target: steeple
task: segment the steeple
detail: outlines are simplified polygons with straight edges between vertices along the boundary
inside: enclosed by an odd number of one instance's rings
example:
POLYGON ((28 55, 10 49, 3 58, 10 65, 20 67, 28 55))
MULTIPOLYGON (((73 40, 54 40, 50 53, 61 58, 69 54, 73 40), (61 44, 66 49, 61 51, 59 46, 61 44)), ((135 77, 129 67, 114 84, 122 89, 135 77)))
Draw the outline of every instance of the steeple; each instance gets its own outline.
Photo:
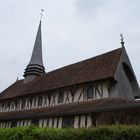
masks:
POLYGON ((45 69, 43 65, 42 52, 42 43, 41 28, 41 19, 40 21, 36 37, 33 50, 31 58, 29 64, 28 64, 26 69, 25 70, 24 75, 25 79, 25 83, 27 80, 27 82, 32 80, 37 76, 43 75, 45 73, 45 69))

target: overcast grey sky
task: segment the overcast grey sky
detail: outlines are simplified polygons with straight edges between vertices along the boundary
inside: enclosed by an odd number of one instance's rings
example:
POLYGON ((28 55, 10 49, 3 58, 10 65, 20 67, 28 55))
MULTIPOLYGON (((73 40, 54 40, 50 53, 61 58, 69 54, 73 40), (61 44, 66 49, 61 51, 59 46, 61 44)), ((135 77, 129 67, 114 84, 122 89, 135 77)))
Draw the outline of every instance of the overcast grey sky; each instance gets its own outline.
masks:
POLYGON ((45 10, 43 18, 42 26, 43 42, 43 54, 44 64, 47 72, 61 67, 66 65, 80 61, 100 54, 117 48, 121 47, 120 42, 120 33, 123 33, 125 42, 125 46, 137 78, 140 84, 140 64, 139 66, 140 55, 140 0, 0 0, 0 69, 0 91, 4 90, 7 87, 16 81, 17 76, 21 79, 25 69, 30 59, 36 34, 39 22, 40 15, 40 10, 41 8, 45 10))

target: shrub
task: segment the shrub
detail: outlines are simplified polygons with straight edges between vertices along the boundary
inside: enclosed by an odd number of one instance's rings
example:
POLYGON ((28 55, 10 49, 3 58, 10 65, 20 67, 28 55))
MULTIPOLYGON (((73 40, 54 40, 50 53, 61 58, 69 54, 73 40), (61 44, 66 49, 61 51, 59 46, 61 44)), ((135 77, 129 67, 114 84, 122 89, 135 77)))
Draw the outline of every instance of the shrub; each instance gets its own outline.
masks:
POLYGON ((67 129, 49 128, 39 128, 35 126, 24 127, 8 128, 0 128, 0 140, 140 140, 140 125, 127 126, 119 125, 117 126, 101 126, 94 128, 87 128, 73 129, 71 128, 67 129))

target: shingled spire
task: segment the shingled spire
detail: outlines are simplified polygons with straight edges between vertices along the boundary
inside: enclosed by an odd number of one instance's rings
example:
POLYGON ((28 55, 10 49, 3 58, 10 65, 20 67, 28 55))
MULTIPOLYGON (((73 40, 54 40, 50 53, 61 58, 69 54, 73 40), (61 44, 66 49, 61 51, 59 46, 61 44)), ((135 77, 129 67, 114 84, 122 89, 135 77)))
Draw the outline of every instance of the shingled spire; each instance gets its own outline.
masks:
POLYGON ((32 80, 37 76, 43 75, 45 73, 45 69, 43 65, 42 52, 42 43, 41 28, 41 21, 40 21, 36 37, 33 50, 32 54, 31 59, 24 73, 25 81, 30 81, 32 80))

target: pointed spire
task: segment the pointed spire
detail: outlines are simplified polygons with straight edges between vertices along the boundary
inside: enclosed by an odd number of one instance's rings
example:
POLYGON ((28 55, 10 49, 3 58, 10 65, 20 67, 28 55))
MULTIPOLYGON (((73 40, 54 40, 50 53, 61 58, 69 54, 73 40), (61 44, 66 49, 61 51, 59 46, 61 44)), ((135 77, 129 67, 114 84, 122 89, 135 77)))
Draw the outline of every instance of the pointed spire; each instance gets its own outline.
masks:
POLYGON ((41 28, 41 21, 40 21, 37 34, 34 45, 34 49, 33 50, 31 59, 29 63, 29 65, 32 64, 37 64, 43 66, 42 53, 42 43, 41 28))
POLYGON ((45 73, 45 69, 43 65, 42 52, 42 43, 41 28, 41 19, 40 21, 36 37, 33 50, 31 58, 29 63, 26 69, 25 70, 24 74, 25 80, 28 79, 27 81, 30 80, 32 80, 34 77, 42 75, 45 73))

